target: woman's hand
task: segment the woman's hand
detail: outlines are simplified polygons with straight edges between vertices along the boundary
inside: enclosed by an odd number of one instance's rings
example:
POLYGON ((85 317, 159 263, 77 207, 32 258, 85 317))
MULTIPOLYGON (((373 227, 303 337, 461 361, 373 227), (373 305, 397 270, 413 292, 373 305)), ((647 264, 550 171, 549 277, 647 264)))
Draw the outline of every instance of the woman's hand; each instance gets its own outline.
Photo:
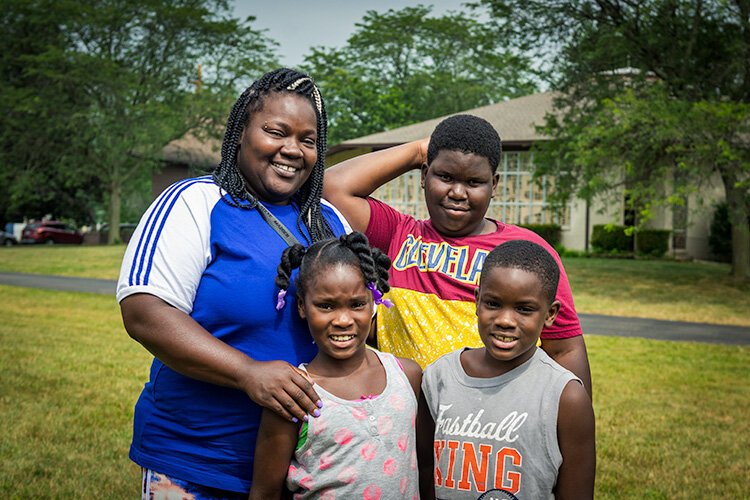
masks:
POLYGON ((203 381, 244 391, 252 400, 291 421, 295 418, 303 419, 307 413, 317 416, 319 398, 304 372, 283 361, 260 362, 252 359, 243 353, 214 337, 187 314, 171 306, 158 297, 142 293, 132 295, 122 300, 121 305, 124 324, 129 334, 169 367, 182 374, 203 381))
POLYGON ((306 415, 319 416, 322 403, 305 373, 301 370, 283 361, 271 361, 267 362, 253 361, 250 365, 245 378, 241 383, 242 388, 254 402, 271 410, 289 421, 296 422, 305 419, 306 415))

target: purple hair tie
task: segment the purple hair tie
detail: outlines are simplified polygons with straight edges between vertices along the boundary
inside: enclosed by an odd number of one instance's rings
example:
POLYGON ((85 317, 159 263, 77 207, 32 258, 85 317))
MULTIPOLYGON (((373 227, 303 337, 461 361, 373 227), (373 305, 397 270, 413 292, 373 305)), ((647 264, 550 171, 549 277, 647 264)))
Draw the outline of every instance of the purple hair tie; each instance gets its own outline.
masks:
POLYGON ((278 292, 277 296, 276 311, 280 311, 284 308, 285 304, 285 298, 287 291, 288 290, 282 289, 278 292))
POLYGON ((369 282, 366 286, 372 293, 374 300, 375 305, 384 305, 387 309, 394 305, 389 299, 383 299, 383 295, 381 291, 378 290, 374 282, 369 282))

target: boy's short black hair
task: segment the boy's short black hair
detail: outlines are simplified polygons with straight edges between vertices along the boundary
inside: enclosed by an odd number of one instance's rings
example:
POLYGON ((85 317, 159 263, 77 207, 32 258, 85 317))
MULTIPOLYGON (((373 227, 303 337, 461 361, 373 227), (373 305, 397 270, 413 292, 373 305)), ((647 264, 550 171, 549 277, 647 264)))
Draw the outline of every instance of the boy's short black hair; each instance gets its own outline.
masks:
POLYGON ((430 138, 427 154, 427 160, 430 165, 441 150, 460 151, 466 153, 472 153, 487 158, 494 175, 499 164, 502 150, 500 135, 489 122, 477 116, 465 114, 449 116, 437 125, 430 138))
POLYGON ((484 262, 480 277, 480 282, 490 270, 498 267, 505 268, 518 269, 536 274, 541 282, 543 291, 547 297, 550 305, 555 299, 558 286, 560 272, 558 264, 546 249, 535 243, 525 240, 512 240, 504 243, 496 247, 489 253, 484 262))

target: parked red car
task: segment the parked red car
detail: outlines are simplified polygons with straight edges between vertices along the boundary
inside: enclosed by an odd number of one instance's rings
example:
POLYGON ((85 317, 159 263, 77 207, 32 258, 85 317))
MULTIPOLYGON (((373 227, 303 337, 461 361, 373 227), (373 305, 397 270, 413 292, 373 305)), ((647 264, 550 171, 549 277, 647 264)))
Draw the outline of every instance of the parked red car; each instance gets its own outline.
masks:
POLYGON ((46 221, 28 224, 22 231, 22 243, 35 243, 58 244, 64 243, 69 244, 81 244, 83 241, 83 235, 73 227, 60 221, 46 221))

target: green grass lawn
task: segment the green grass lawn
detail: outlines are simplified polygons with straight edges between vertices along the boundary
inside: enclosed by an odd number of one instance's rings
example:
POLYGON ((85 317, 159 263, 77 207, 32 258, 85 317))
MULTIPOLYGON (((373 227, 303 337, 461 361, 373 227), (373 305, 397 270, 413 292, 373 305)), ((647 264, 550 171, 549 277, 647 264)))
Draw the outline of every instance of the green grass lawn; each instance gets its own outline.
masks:
MULTIPOLYGON (((735 285, 729 277, 729 265, 704 262, 686 262, 585 258, 565 258, 564 263, 568 273, 578 312, 586 313, 644 317, 661 319, 750 326, 750 285, 735 285)), ((125 246, 62 246, 20 246, 12 248, 0 248, 0 272, 22 272, 108 279, 117 279, 125 246)))
MULTIPOLYGON (((0 418, 4 424, 0 440, 0 498, 138 498, 140 470, 127 459, 132 422, 132 407, 147 376, 151 356, 125 334, 115 302, 111 297, 0 286, 0 371, 0 418)), ((749 348, 629 339, 591 335, 587 339, 594 383, 598 454, 597 498, 691 498, 708 494, 716 499, 746 497, 750 466, 750 370, 749 348)))
POLYGON ((83 246, 75 245, 19 245, 14 247, 0 248, 0 272, 14 272, 108 279, 114 280, 118 278, 120 267, 125 249, 125 245, 108 246, 104 245, 87 245, 83 246))
POLYGON ((733 283, 729 275, 729 265, 709 262, 679 262, 664 260, 636 260, 589 258, 569 258, 563 260, 568 274, 578 312, 622 316, 632 316, 671 320, 750 326, 750 284, 738 285, 733 283))

